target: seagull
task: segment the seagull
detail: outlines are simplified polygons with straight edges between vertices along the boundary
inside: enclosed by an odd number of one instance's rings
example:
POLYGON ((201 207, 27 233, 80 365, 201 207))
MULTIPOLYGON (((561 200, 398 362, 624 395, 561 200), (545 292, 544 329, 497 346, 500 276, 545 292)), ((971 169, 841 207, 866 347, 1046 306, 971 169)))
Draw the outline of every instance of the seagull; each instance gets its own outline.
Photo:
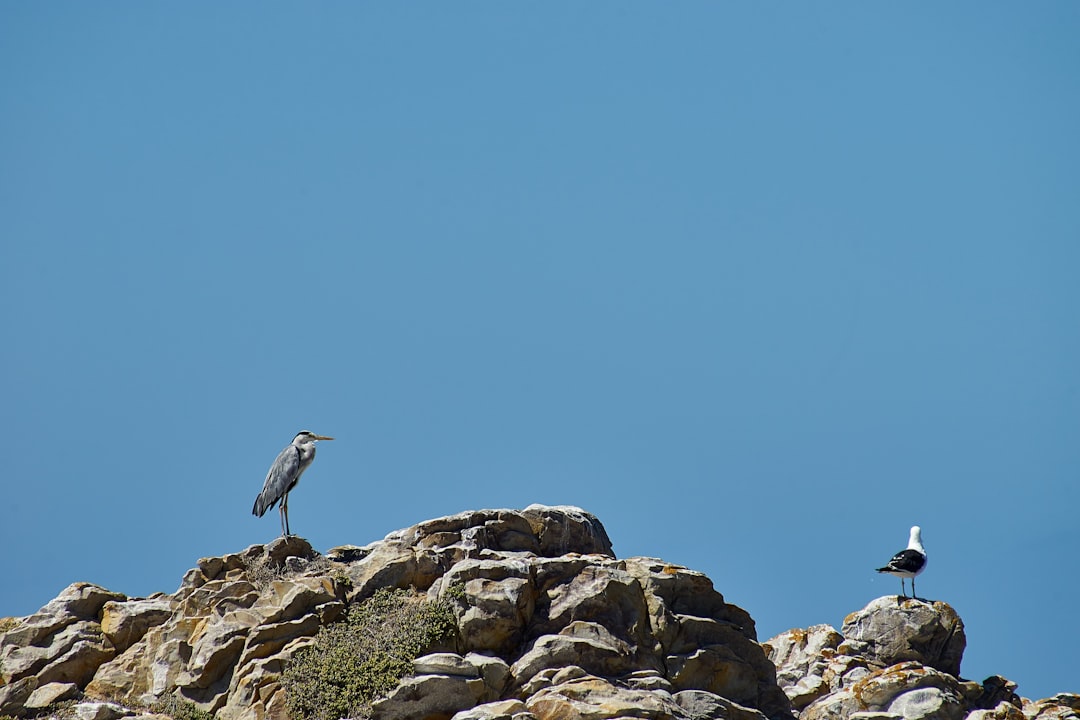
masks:
POLYGON ((925 569, 927 562, 927 556, 921 540, 921 530, 919 526, 913 526, 910 531, 909 542, 907 548, 894 555, 887 565, 877 569, 877 572, 891 574, 900 578, 904 597, 906 598, 904 579, 911 578, 912 596, 916 600, 914 578, 925 569))

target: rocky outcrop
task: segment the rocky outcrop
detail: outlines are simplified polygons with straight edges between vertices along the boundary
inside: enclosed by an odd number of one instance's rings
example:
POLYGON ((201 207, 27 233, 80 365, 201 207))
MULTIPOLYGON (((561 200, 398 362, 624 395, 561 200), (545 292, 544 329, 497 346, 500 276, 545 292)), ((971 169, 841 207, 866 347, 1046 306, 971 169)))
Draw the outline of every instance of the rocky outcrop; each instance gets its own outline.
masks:
POLYGON ((453 648, 433 648, 412 663, 413 672, 371 707, 372 716, 384 720, 530 720, 638 718, 756 720, 886 720, 1078 720, 1076 696, 1063 695, 1033 703, 1017 698, 1015 685, 1000 677, 973 684, 958 677, 965 639, 962 621, 947 604, 884 597, 848 617, 840 631, 824 625, 787 632, 760 645, 751 615, 726 601, 704 574, 651 558, 616 558, 601 522, 579 508, 534 506, 522 510, 478 510, 422 523, 365 546, 342 546, 321 555, 295 536, 221 557, 203 558, 184 578, 177 592, 132 599, 83 582, 70 586, 53 601, 0 636, 0 715, 35 716, 73 700, 77 718, 111 720, 185 702, 225 720, 286 719, 282 674, 296 653, 312 644, 317 633, 383 588, 405 588, 451 605, 458 628, 453 648))
POLYGON ((966 642, 963 625, 955 611, 947 603, 888 597, 879 598, 846 618, 841 633, 826 625, 790 630, 763 643, 776 669, 778 680, 800 720, 1021 720, 1045 714, 1049 717, 1071 717, 1080 720, 1070 702, 1071 694, 1033 703, 1016 695, 1017 684, 995 675, 978 684, 959 677, 962 655, 966 642))

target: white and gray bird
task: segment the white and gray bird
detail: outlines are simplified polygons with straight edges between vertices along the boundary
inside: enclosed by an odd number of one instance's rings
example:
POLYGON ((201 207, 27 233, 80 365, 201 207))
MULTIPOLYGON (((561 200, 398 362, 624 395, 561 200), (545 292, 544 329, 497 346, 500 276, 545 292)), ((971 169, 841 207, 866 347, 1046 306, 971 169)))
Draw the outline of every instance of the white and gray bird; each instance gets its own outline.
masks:
POLYGON ((921 540, 921 530, 919 526, 913 526, 910 531, 909 542, 907 548, 894 555, 887 565, 877 569, 877 572, 891 574, 900 578, 902 587, 902 594, 907 597, 904 583, 904 579, 910 579, 912 587, 912 597, 916 599, 914 578, 925 569, 927 562, 927 556, 921 540))
POLYGON ((298 433, 289 445, 280 452, 268 472, 262 490, 256 498, 253 509, 253 515, 261 517, 280 500, 279 512, 281 516, 283 534, 286 538, 290 535, 288 521, 288 495, 296 486, 302 474, 312 462, 316 454, 315 443, 320 440, 334 440, 332 437, 317 435, 309 431, 305 430, 298 433))

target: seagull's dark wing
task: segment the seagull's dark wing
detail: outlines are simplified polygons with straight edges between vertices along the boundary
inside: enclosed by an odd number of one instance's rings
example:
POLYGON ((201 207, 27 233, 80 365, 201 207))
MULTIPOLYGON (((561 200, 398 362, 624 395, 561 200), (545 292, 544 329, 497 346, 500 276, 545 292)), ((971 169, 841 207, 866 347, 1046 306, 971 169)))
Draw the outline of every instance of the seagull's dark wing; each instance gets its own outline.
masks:
POLYGON ((906 549, 894 555, 885 567, 877 569, 878 572, 906 572, 915 573, 922 569, 926 561, 926 557, 924 554, 912 549, 906 549))
POLYGON ((300 470, 300 454, 298 448, 293 445, 289 445, 277 456, 266 477, 262 490, 254 502, 253 514, 260 517, 282 499, 295 483, 299 476, 300 470))

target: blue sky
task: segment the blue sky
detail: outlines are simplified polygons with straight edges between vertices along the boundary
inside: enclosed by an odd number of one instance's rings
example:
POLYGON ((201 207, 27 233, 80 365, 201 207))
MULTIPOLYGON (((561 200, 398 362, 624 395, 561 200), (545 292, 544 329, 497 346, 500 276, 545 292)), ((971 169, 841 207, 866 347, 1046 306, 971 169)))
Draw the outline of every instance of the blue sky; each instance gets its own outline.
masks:
POLYGON ((175 589, 195 560, 271 540, 279 531, 276 513, 257 521, 249 512, 272 458, 301 428, 332 436, 290 502, 292 528, 319 548, 371 542, 402 526, 472 508, 574 503, 601 517, 620 555, 652 555, 708 573, 724 596, 753 614, 762 640, 789 628, 832 623, 899 585, 875 572, 920 524, 931 563, 918 582, 919 595, 952 603, 968 626, 964 676, 1007 675, 1028 698, 1080 690, 1075 664, 1080 441, 1080 282, 1080 5, 1071 2, 902 4, 620 3, 238 3, 221 4, 0 4, 0 295, 5 321, 1 429, 8 443, 0 527, 0 615, 31 613, 77 579, 136 596, 175 589))

